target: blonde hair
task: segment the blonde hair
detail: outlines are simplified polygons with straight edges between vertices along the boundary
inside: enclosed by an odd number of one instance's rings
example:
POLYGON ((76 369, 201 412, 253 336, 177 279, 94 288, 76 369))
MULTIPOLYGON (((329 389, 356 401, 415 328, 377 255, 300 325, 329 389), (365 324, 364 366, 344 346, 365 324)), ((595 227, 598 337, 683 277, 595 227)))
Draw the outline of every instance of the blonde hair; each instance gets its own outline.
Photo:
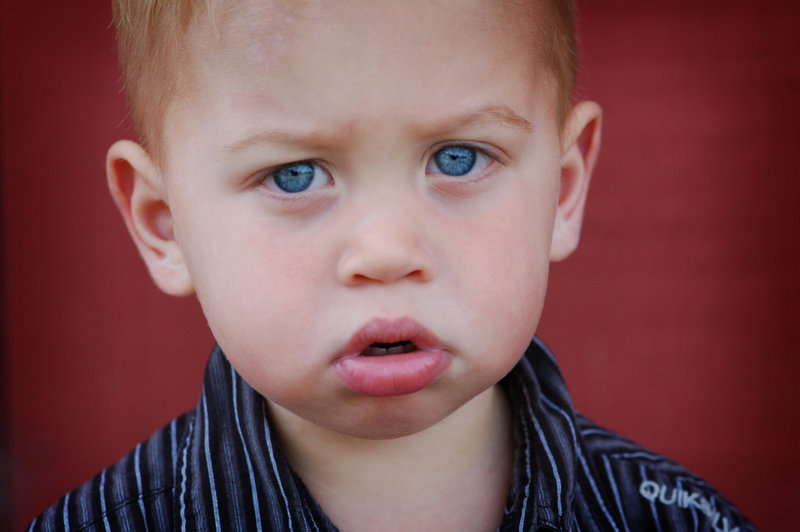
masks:
POLYGON ((112 9, 122 81, 134 128, 143 145, 157 161, 161 161, 163 146, 162 129, 164 117, 170 104, 178 95, 182 76, 186 73, 184 63, 185 35, 192 20, 199 18, 208 7, 211 0, 112 0, 112 9))
POLYGON ((557 91, 558 104, 557 113, 559 125, 563 126, 571 109, 576 86, 578 67, 578 60, 575 12, 575 0, 543 0, 543 8, 545 16, 539 23, 541 30, 541 43, 545 64, 552 74, 557 85, 557 91))
MULTIPOLYGON (((180 88, 187 74, 185 57, 186 35, 190 23, 206 14, 213 14, 214 0, 111 0, 123 86, 127 99, 134 128, 142 143, 158 163, 163 161, 163 121, 169 106, 180 94, 180 88)), ((553 75, 558 90, 558 104, 557 113, 559 125, 563 125, 571 108, 577 74, 577 50, 575 30, 575 0, 540 0, 545 15, 539 23, 544 62, 553 75)))

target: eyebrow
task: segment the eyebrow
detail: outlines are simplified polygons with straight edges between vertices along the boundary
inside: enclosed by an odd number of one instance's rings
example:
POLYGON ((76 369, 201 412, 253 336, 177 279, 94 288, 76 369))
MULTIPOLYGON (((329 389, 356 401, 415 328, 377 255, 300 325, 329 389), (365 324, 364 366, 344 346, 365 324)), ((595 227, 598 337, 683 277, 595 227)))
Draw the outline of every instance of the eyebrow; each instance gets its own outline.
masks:
POLYGON ((509 106, 504 105, 489 105, 436 123, 433 129, 441 131, 448 131, 488 123, 498 123, 504 126, 528 132, 533 131, 534 128, 532 123, 514 111, 509 106))
POLYGON ((307 132, 296 132, 277 130, 263 130, 247 136, 224 147, 224 151, 230 154, 235 154, 253 146, 264 144, 281 144, 285 145, 300 144, 319 146, 327 144, 336 137, 315 131, 307 132))
MULTIPOLYGON (((503 126, 527 132, 533 131, 534 127, 532 123, 506 105, 488 105, 475 110, 441 120, 430 125, 425 125, 422 129, 436 133, 454 131, 486 124, 497 123, 503 126)), ((250 147, 262 144, 300 144, 321 146, 328 145, 342 136, 317 131, 297 132, 278 130, 263 130, 247 136, 224 147, 225 151, 231 155, 250 147)))

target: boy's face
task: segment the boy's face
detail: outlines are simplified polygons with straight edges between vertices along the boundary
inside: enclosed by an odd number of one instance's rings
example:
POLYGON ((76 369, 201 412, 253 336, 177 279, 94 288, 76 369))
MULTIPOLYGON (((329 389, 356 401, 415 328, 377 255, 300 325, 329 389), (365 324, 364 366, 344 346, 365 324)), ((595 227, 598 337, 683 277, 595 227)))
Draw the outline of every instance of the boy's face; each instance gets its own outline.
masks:
POLYGON ((489 389, 514 366, 534 334, 544 299, 552 241, 566 238, 554 223, 557 212, 562 159, 556 115, 556 94, 548 72, 540 65, 529 15, 508 7, 508 2, 456 1, 291 2, 254 2, 217 14, 215 29, 207 24, 191 27, 187 43, 192 80, 186 96, 174 103, 166 121, 163 233, 173 239, 217 341, 240 374, 263 395, 297 415, 320 426, 361 437, 391 437, 421 431, 489 389))

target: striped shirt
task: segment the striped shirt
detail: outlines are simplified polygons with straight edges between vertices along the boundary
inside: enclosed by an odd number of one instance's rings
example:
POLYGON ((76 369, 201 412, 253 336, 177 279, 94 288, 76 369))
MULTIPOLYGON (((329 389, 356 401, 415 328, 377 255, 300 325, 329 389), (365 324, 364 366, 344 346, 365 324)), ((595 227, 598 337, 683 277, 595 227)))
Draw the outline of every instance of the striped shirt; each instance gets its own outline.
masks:
MULTIPOLYGON (((240 377, 217 347, 207 366, 202 394, 196 409, 176 419, 133 450, 130 454, 69 494, 32 522, 29 531, 81 530, 92 531, 218 531, 222 530, 327 531, 337 530, 277 448, 268 420, 264 399, 240 377)), ((744 532, 756 529, 711 486, 682 467, 592 423, 574 411, 562 377, 552 354, 536 339, 521 361, 502 382, 510 397, 515 417, 516 446, 515 464, 501 531, 679 531, 744 532)))

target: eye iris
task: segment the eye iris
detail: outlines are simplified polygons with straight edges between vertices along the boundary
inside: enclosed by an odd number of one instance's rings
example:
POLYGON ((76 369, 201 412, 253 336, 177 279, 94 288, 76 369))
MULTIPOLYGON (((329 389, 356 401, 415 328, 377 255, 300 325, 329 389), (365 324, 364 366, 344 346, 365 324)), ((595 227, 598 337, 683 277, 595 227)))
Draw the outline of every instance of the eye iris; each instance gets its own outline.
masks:
POLYGON ((276 185, 282 190, 286 192, 293 193, 304 191, 312 184, 315 174, 315 169, 313 164, 304 162, 289 165, 281 168, 275 171, 273 178, 276 185))
POLYGON ((477 156, 475 150, 471 148, 463 146, 450 146, 438 151, 434 156, 435 162, 442 173, 452 176, 462 176, 467 174, 475 165, 477 156))

